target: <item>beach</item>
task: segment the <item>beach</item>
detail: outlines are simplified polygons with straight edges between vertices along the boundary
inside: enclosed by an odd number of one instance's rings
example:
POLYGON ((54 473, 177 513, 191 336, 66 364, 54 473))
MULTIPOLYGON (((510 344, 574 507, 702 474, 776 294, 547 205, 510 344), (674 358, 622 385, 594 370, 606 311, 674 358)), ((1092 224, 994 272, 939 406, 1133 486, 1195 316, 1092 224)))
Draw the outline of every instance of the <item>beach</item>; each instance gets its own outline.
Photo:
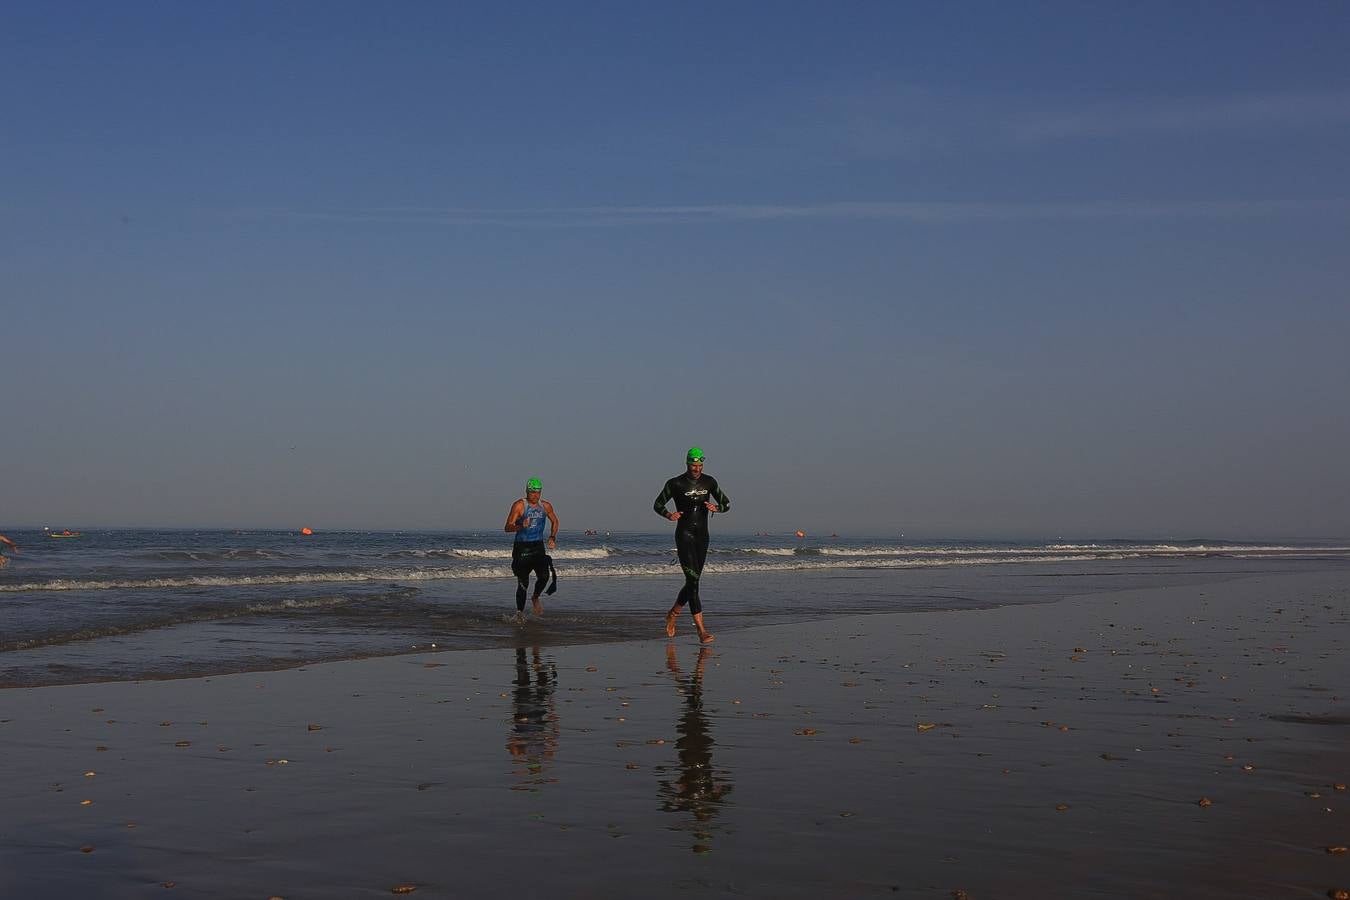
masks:
MULTIPOLYGON (((988 608, 854 615, 728 630, 704 650, 684 618, 677 638, 576 645, 549 644, 546 621, 525 626, 513 647, 421 653, 198 678, 14 688, 0 692, 5 798, 0 817, 0 895, 32 897, 461 897, 755 896, 760 897, 1321 897, 1350 883, 1350 838, 1350 713, 1343 642, 1350 608, 1350 569, 1334 560, 1271 573, 1208 578, 988 608)), ((732 577, 710 590, 709 621, 716 631, 718 606, 735 607, 732 577)))

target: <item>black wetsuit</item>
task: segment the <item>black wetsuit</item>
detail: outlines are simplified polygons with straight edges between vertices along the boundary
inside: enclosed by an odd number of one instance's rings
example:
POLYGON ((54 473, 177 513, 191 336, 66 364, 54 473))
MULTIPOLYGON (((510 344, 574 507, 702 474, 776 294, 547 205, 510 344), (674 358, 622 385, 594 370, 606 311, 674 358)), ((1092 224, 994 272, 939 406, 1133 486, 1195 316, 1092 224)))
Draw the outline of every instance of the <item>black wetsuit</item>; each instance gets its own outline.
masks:
POLYGON ((665 518, 668 514, 666 503, 673 499, 681 517, 677 520, 675 536, 677 551, 686 581, 675 602, 679 607, 688 604, 692 613, 699 614, 702 610, 699 594, 699 581, 704 564, 709 540, 708 521, 711 513, 703 503, 712 499, 723 513, 730 509, 730 500, 721 490, 715 478, 705 473, 696 480, 686 472, 668 480, 654 503, 654 510, 665 518))
POLYGON ((523 541, 512 544, 512 571, 518 581, 515 598, 518 612, 524 610, 530 573, 535 574, 538 588, 542 589, 550 575, 552 561, 546 550, 545 541, 523 541))

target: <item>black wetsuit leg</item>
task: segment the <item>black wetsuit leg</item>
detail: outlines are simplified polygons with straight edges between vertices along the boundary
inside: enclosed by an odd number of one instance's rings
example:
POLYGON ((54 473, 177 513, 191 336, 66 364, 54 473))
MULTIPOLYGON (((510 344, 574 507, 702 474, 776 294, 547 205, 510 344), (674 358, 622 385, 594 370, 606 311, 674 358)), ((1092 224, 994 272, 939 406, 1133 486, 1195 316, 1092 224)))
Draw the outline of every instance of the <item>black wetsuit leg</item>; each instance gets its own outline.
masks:
POLYGON ((515 597, 517 610, 523 612, 526 598, 530 569, 528 565, 519 559, 512 559, 512 570, 517 580, 517 586, 515 597))
POLYGON ((518 542, 513 545, 512 558, 512 571, 517 580, 516 601, 517 609, 523 613, 531 571, 535 573, 541 586, 545 583, 548 573, 548 564, 543 541, 518 542))
POLYGON ((543 593, 545 586, 548 582, 550 571, 550 559, 545 553, 539 553, 533 560, 533 569, 536 579, 536 584, 534 592, 534 598, 543 593))
POLYGON ((699 593, 699 583, 707 552, 709 537, 707 530, 693 531, 677 529, 675 537, 678 556, 686 581, 676 600, 676 606, 688 605, 692 614, 702 613, 702 608, 699 593))

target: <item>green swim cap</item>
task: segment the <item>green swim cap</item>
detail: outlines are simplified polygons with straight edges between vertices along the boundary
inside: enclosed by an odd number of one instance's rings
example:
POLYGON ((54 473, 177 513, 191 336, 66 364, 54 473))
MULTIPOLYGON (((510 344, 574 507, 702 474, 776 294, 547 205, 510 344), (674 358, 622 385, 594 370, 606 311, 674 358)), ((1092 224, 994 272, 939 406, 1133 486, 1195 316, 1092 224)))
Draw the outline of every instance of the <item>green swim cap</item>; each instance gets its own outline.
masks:
POLYGON ((526 492, 535 491, 542 491, 542 486, 541 481, 537 478, 529 478, 526 484, 526 492))
POLYGON ((700 448, 695 446, 689 449, 686 458, 686 462, 704 462, 704 451, 700 448))

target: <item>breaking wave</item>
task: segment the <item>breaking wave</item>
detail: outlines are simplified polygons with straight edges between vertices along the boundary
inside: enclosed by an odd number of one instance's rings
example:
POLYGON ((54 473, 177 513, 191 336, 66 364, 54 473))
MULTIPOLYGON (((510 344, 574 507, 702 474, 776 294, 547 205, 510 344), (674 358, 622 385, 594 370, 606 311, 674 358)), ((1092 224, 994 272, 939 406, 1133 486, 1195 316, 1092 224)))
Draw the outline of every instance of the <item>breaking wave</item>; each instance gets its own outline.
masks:
MULTIPOLYGON (((384 554, 384 558, 407 559, 472 559, 507 560, 511 558, 510 546, 504 548, 482 549, 462 549, 456 548, 400 550, 384 554)), ((555 559, 602 559, 611 555, 610 548, 560 548, 548 552, 555 559)))
MULTIPOLYGON (((509 566, 484 566, 454 568, 386 569, 229 576, 198 576, 134 579, 115 579, 53 580, 0 586, 0 592, 47 592, 216 587, 324 583, 395 582, 512 577, 509 566)), ((1073 555, 1043 555, 966 557, 953 559, 853 559, 775 560, 709 561, 704 572, 731 573, 858 568, 909 568, 1073 561, 1081 558, 1073 555)), ((671 575, 674 559, 664 562, 594 566, 568 566, 558 574, 567 577, 650 576, 671 575)), ((1134 553, 1097 554, 1094 558, 1107 560, 1144 557, 1152 554, 1134 553)))
MULTIPOLYGON (((1350 548, 1267 544, 1107 542, 1029 546, 884 546, 836 547, 798 546, 711 548, 707 571, 730 573, 772 571, 941 567, 1121 560, 1125 559, 1224 556, 1249 558, 1344 553, 1350 548)), ((294 561, 266 567, 254 566, 237 572, 215 566, 195 568, 188 566, 169 572, 145 571, 116 574, 117 570, 16 581, 0 581, 0 594, 39 592, 186 590, 272 585, 295 585, 379 582, 398 584, 443 580, 511 578, 509 546, 488 549, 450 548, 388 551, 373 558, 388 561, 374 565, 328 565, 294 561)), ((565 548, 552 553, 562 577, 667 576, 677 572, 674 548, 659 543, 639 551, 600 547, 565 548)), ((182 551, 183 557, 159 556, 179 562, 222 559, 273 560, 287 554, 270 550, 182 551)))

